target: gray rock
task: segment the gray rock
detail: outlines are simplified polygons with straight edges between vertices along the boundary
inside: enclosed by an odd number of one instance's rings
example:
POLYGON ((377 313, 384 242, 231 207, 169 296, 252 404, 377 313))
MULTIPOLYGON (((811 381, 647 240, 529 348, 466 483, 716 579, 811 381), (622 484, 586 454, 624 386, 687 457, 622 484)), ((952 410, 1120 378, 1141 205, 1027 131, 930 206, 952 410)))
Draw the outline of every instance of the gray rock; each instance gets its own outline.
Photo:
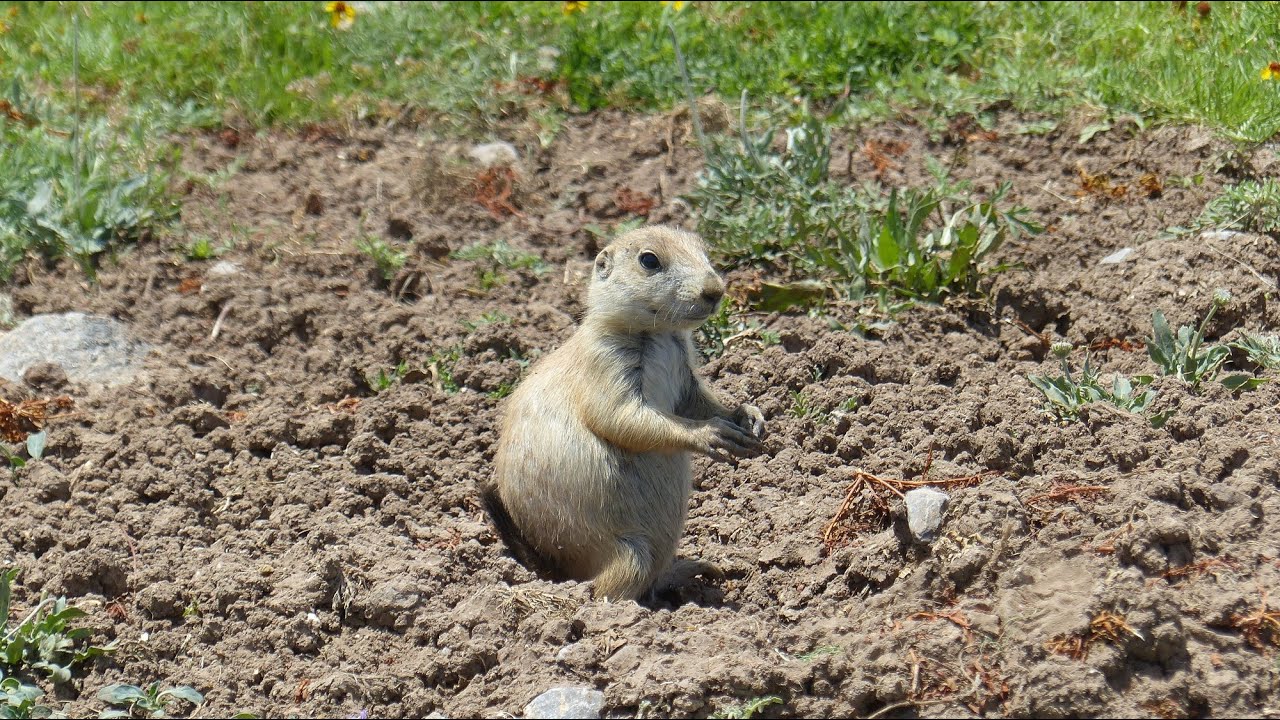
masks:
POLYGON ((40 363, 52 363, 60 366, 72 382, 111 386, 123 384, 131 380, 140 369, 141 362, 150 348, 146 344, 130 339, 125 325, 111 318, 73 312, 33 316, 0 337, 0 377, 17 383, 29 368, 40 363))
POLYGON ((481 167, 488 168, 496 166, 509 166, 517 164, 519 157, 518 152, 512 143, 500 141, 473 146, 468 152, 468 156, 481 167))
POLYGON ((1211 230, 1201 233, 1201 239, 1212 242, 1216 241, 1221 242, 1229 242, 1236 238, 1244 235, 1244 233, 1230 230, 1211 230))
POLYGON ((908 525, 913 536, 918 542, 927 543, 934 541, 941 526, 946 508, 949 503, 949 494, 930 487, 923 487, 910 490, 905 497, 908 525))
POLYGON ((241 272, 241 267, 237 264, 233 262, 225 260, 221 260, 209 267, 205 274, 209 277, 226 277, 233 276, 241 272))
POLYGON ((420 603, 421 596, 414 584, 407 580, 393 580, 376 585, 365 595, 358 599, 358 603, 368 623, 372 626, 393 629, 406 627, 412 622, 414 611, 420 603))
POLYGON ((600 718, 604 702, 604 694, 588 687, 556 687, 545 692, 533 700, 525 707, 524 714, 526 718, 533 718, 593 719, 600 718))
POLYGON ((1100 260, 1100 264, 1119 264, 1128 258, 1133 252, 1133 248, 1125 247, 1107 256, 1100 260))

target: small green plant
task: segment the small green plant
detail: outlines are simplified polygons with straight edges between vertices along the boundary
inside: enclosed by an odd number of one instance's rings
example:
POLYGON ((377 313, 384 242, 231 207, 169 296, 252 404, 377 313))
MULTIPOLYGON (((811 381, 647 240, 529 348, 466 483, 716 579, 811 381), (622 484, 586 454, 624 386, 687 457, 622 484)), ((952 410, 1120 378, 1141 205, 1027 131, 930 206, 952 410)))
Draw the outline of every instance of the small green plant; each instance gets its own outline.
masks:
POLYGON ((104 118, 86 122, 45 99, 27 94, 17 76, 0 93, 10 117, 0 123, 0 144, 6 148, 0 155, 0 282, 7 280, 18 263, 30 253, 52 260, 68 256, 76 260, 87 274, 94 276, 96 256, 138 239, 175 214, 175 205, 166 196, 169 165, 145 139, 161 132, 154 118, 130 117, 136 124, 133 133, 125 133, 104 118))
POLYGON ((9 449, 7 445, 0 441, 0 452, 4 457, 5 461, 9 464, 12 478, 16 481, 18 475, 18 471, 26 466, 26 460, 21 457, 17 454, 9 449))
MULTIPOLYGON (((1153 331, 1152 337, 1147 340, 1149 357, 1157 364, 1164 375, 1176 377, 1187 383, 1195 390, 1203 383, 1215 379, 1230 356, 1230 347, 1226 345, 1204 345, 1204 331, 1219 308, 1224 307, 1231 301, 1231 294, 1223 289, 1214 293, 1213 303, 1198 327, 1180 326, 1175 335, 1160 309, 1154 310, 1152 319, 1153 331)), ((1223 378, 1222 383, 1233 390, 1254 388, 1265 381, 1247 374, 1234 374, 1223 378)))
POLYGON ((777 696, 764 696, 748 700, 741 705, 722 709, 710 715, 710 718, 729 720, 749 720, 757 713, 769 706, 783 704, 783 700, 777 696))
POLYGON ((15 677, 6 677, 0 669, 0 720, 25 720, 31 718, 49 718, 53 716, 52 709, 37 702, 46 694, 39 687, 21 681, 15 677))
POLYGON ((476 270, 481 289, 487 291, 504 283, 505 277, 503 270, 511 271, 528 270, 537 275, 543 274, 549 270, 549 266, 537 255, 521 251, 510 246, 507 242, 500 240, 490 244, 474 244, 453 252, 450 257, 459 260, 478 262, 476 270))
POLYGON ((860 405, 859 399, 855 397, 850 397, 843 401, 838 407, 838 411, 845 413, 851 413, 857 410, 860 405))
POLYGON ((99 718, 169 718, 168 706, 178 700, 185 701, 195 706, 201 705, 204 701, 203 695, 190 686, 178 686, 161 690, 159 683, 153 683, 145 688, 124 684, 114 684, 101 689, 98 694, 99 699, 111 706, 101 712, 99 718))
POLYGON ((356 242, 356 248, 373 260, 380 275, 384 281, 390 282, 404 266, 407 260, 407 254, 392 247, 380 238, 373 236, 368 236, 356 242))
POLYGON ((744 319, 741 314, 742 309, 727 300, 722 302, 716 313, 709 318, 697 331, 697 340, 696 344, 704 358, 709 359, 722 356, 729 344, 739 339, 743 340, 752 339, 761 349, 781 343, 780 335, 775 331, 764 328, 758 321, 744 319))
POLYGON ((8 625, 12 585, 19 571, 16 567, 0 572, 0 629, 4 630, 0 638, 0 670, 13 674, 27 668, 45 672, 54 683, 64 683, 70 680, 72 667, 86 660, 114 650, 114 643, 101 647, 89 645, 87 639, 91 633, 91 629, 71 627, 71 621, 84 617, 86 613, 68 605, 65 597, 43 598, 17 625, 8 625))
POLYGON ((211 259, 225 252, 226 248, 220 247, 215 247, 212 240, 207 236, 200 236, 191 242, 187 247, 185 251, 185 255, 188 260, 195 261, 203 261, 211 259))
POLYGON ((1196 222, 1196 230, 1209 228, 1259 233, 1280 233, 1280 181, 1272 177, 1260 181, 1246 180, 1226 188, 1208 203, 1196 222))
POLYGON ((514 270, 527 269, 540 274, 547 271, 549 267, 537 255, 521 251, 512 247, 502 239, 490 244, 474 244, 456 251, 452 255, 455 259, 477 261, 488 261, 494 266, 514 270))
POLYGON ((366 374, 365 379, 368 384, 375 392, 380 393, 389 389, 407 374, 409 367, 407 361, 402 361, 389 371, 380 368, 376 375, 370 376, 366 374))
MULTIPOLYGON (((1053 353, 1061 361, 1062 375, 1056 377, 1029 375, 1028 380, 1043 392, 1048 402, 1046 409, 1062 421, 1079 421, 1081 409, 1092 403, 1102 402, 1133 414, 1146 414, 1156 396, 1155 391, 1147 387, 1153 379, 1147 376, 1141 376, 1131 379, 1118 374, 1113 377, 1109 388, 1101 384, 1099 371, 1093 367, 1087 351, 1078 381, 1073 375, 1068 358, 1072 349, 1069 343, 1054 343, 1053 353)), ((1161 427, 1171 415, 1171 410, 1148 416, 1153 427, 1161 427)))
POLYGON ((830 413, 816 406, 810 396, 802 391, 793 391, 791 395, 792 405, 789 411, 792 416, 799 419, 810 419, 819 425, 826 424, 830 419, 830 413))
POLYGON ((460 321, 464 328, 471 332, 473 332, 483 326, 494 324, 509 324, 511 320, 510 316, 496 310, 484 312, 477 320, 464 320, 460 321))
POLYGON ((462 351, 460 347, 456 346, 446 350, 438 350, 431 355, 427 362, 427 368, 432 377, 433 385, 437 388, 451 395, 460 391, 460 387, 454 378, 453 374, 457 363, 461 357, 462 351))
POLYGON ((1262 368, 1272 370, 1280 370, 1280 336, 1264 336, 1242 331, 1240 340, 1230 343, 1231 347, 1237 348, 1245 353, 1249 361, 1262 368))

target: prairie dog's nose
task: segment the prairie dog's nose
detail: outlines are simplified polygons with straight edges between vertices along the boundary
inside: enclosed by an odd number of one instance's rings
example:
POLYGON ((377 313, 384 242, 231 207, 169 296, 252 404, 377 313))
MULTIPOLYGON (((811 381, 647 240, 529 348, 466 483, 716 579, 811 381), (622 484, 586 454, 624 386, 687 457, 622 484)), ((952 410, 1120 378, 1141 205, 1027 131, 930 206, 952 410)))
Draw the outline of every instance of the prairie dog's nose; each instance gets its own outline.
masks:
POLYGON ((708 273, 704 281, 701 297, 708 303, 713 305, 717 303, 722 299, 725 289, 724 283, 719 276, 714 273, 708 273))

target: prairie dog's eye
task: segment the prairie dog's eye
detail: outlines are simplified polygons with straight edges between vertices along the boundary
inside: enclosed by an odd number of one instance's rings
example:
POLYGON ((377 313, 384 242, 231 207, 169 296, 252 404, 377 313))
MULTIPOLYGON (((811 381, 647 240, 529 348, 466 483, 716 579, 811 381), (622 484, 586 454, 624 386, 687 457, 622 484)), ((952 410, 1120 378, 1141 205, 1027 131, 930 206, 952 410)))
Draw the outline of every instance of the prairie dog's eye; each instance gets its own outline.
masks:
POLYGON ((656 271, 662 269, 662 265, 657 255, 649 251, 640 253, 639 260, 640 265, 645 269, 651 271, 656 271))

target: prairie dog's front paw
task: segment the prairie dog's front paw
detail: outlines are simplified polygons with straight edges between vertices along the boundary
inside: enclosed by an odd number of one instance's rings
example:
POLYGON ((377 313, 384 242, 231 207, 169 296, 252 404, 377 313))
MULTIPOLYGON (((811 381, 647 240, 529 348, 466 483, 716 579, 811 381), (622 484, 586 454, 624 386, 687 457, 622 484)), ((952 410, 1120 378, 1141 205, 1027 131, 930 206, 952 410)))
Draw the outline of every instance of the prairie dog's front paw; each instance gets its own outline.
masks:
POLYGON ((726 455, 745 456, 750 455, 759 448, 759 441, 743 428, 731 421, 716 417, 706 422, 701 431, 705 446, 704 453, 713 457, 722 457, 726 455))
POLYGON ((757 407, 747 404, 743 404, 738 407, 733 416, 732 421, 754 438, 759 439, 763 437, 765 426, 765 421, 762 413, 757 407))

